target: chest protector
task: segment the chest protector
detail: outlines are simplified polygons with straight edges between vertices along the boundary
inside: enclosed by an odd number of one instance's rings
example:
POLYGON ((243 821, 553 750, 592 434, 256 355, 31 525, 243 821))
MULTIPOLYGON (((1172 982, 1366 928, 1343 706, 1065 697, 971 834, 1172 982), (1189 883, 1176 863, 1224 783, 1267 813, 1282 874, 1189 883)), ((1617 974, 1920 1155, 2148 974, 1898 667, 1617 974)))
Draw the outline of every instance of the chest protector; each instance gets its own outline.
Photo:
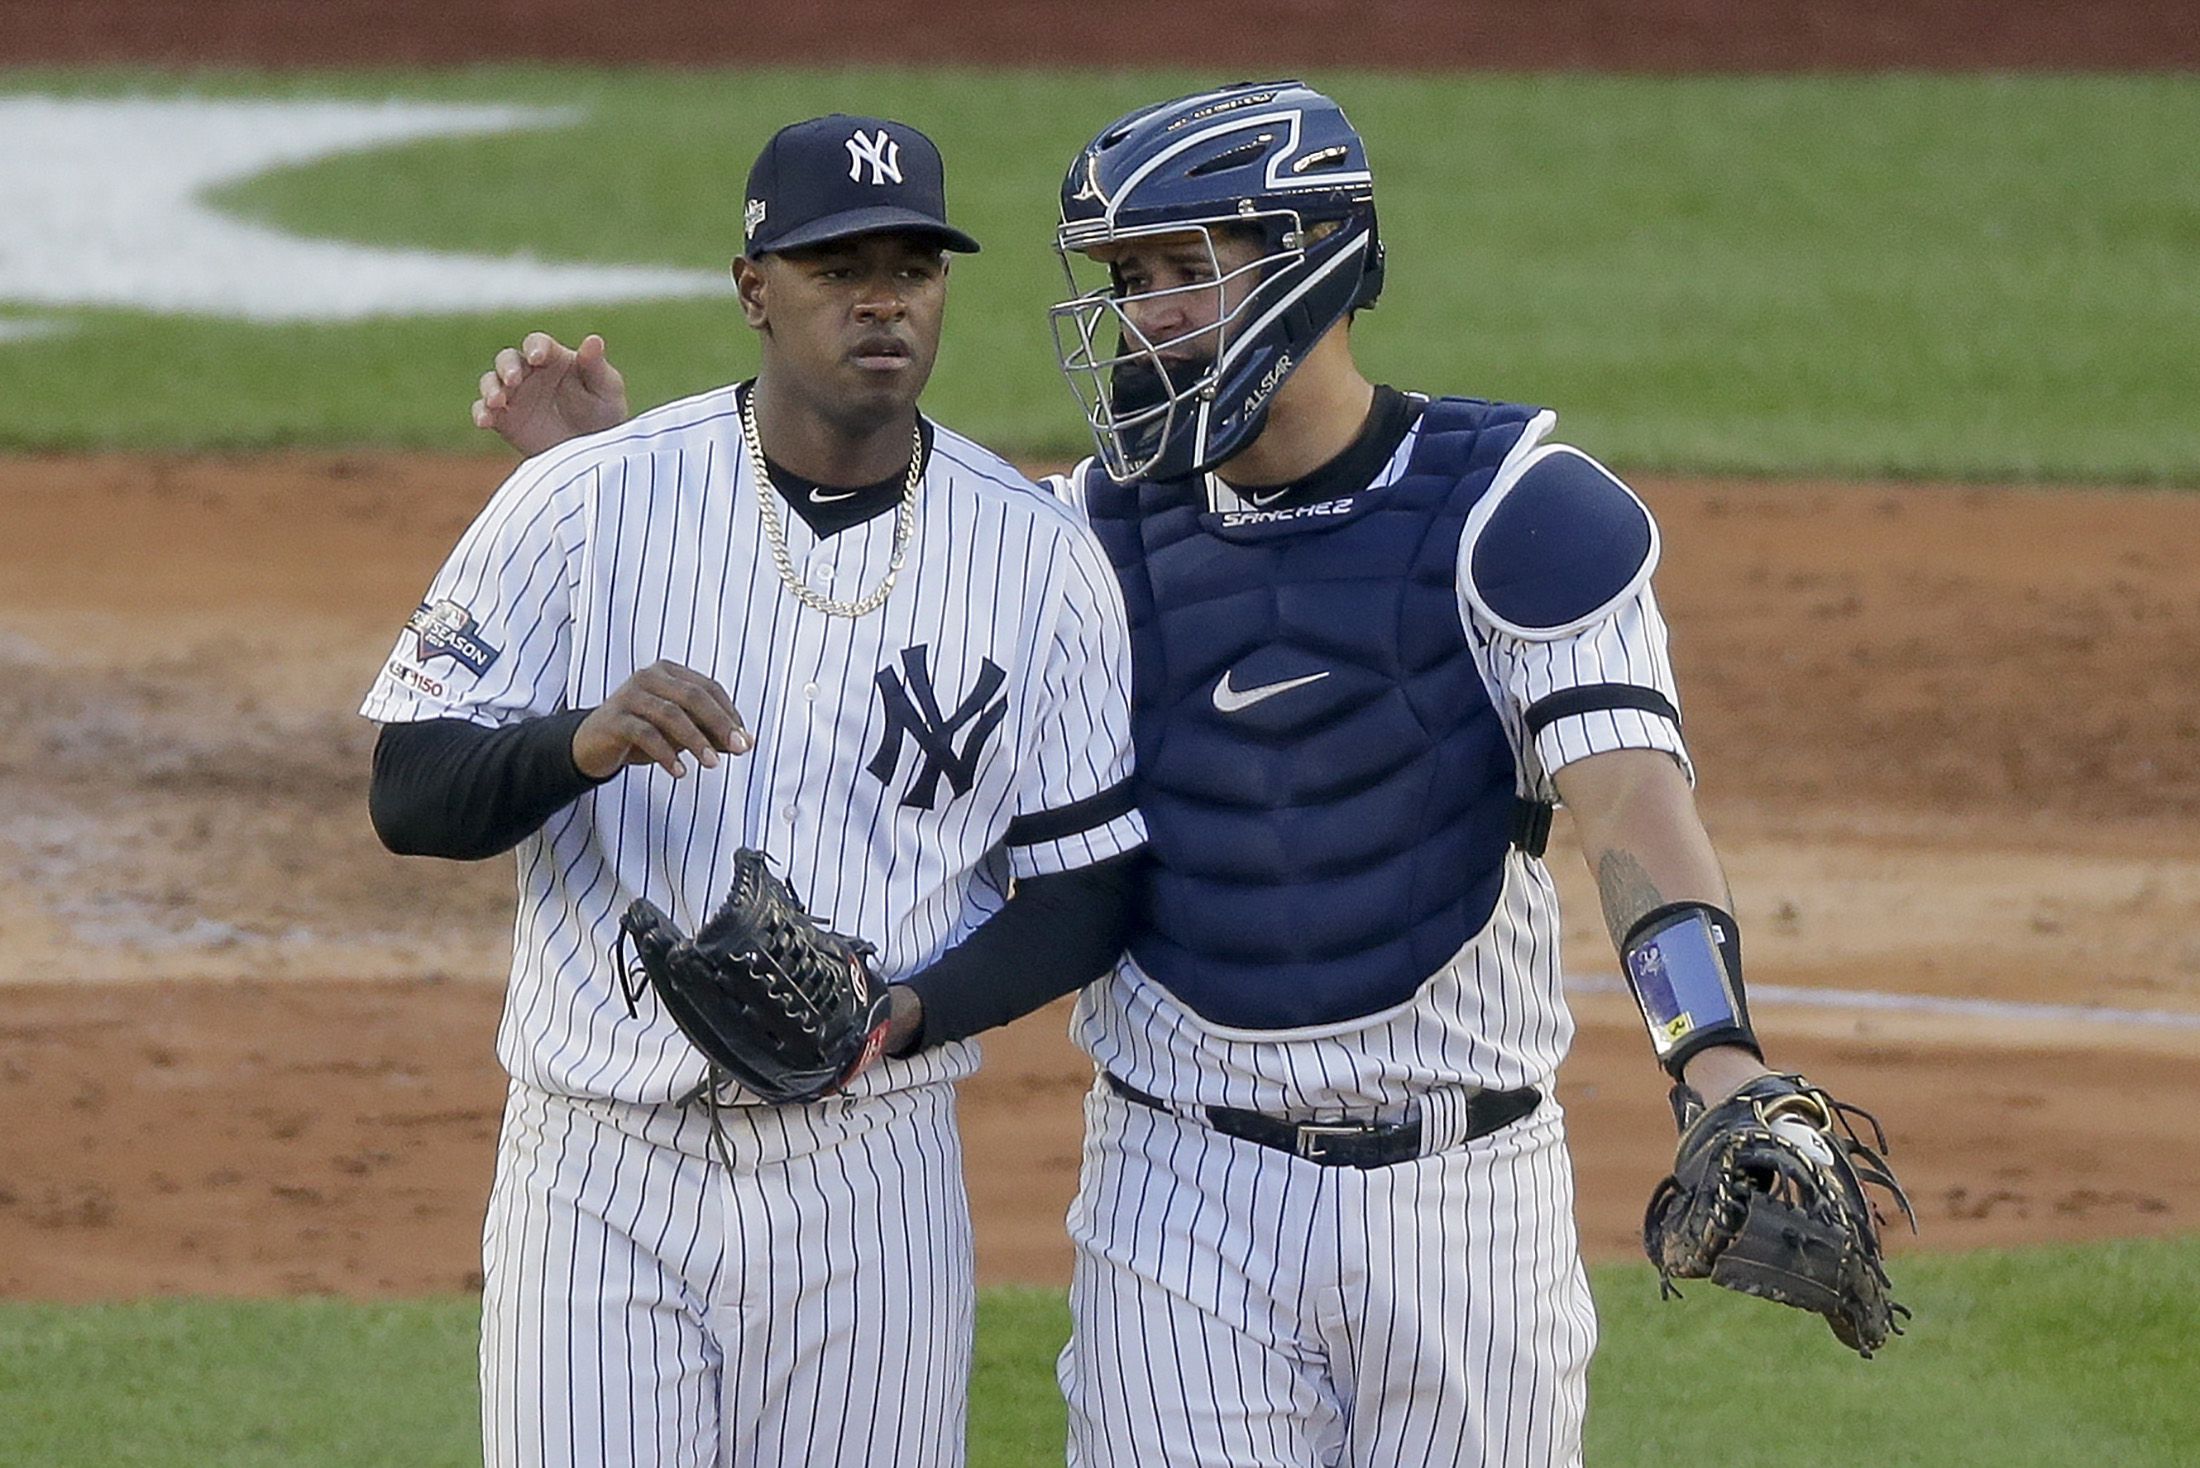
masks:
POLYGON ((1090 466, 1085 485, 1089 516, 1123 583, 1132 639, 1138 795, 1154 860, 1144 913, 1129 947, 1141 967, 1207 1022, 1235 1029, 1276 1030, 1345 1024, 1404 1004, 1488 921, 1499 897, 1516 808, 1516 763, 1460 624, 1455 566, 1465 520, 1537 410, 1472 400, 1438 399, 1426 406, 1405 472, 1387 487, 1287 510, 1210 513, 1202 480, 1118 485, 1090 466))

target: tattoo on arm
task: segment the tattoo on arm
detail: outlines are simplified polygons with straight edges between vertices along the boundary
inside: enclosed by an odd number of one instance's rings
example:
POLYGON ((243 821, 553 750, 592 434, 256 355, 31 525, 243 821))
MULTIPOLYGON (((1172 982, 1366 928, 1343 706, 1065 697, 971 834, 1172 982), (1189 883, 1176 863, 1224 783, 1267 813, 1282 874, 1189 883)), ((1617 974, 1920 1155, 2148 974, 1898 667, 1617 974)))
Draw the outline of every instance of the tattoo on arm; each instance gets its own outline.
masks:
POLYGON ((1641 917, 1665 903, 1667 899, 1633 855, 1623 850, 1611 849, 1603 853, 1597 864, 1596 875, 1603 915, 1615 948, 1622 944, 1629 930, 1641 917))

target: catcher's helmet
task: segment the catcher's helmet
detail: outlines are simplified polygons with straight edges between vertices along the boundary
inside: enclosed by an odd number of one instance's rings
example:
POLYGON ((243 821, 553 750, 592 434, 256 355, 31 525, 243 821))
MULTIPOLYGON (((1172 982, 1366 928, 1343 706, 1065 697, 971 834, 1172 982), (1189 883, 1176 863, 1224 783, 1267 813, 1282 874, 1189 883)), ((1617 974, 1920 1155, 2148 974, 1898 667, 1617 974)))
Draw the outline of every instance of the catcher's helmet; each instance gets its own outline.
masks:
POLYGON ((1074 294, 1050 310, 1059 361, 1088 418, 1105 468, 1116 479, 1176 477, 1220 464, 1257 436, 1274 393, 1318 339, 1351 311, 1376 300, 1384 266, 1364 143, 1335 101, 1295 80, 1236 84, 1130 113, 1100 132, 1079 154, 1063 183, 1057 243, 1074 294), (1140 330, 1124 307, 1174 292, 1216 290, 1225 280, 1214 245, 1220 227, 1259 236, 1261 257, 1226 274, 1251 278, 1251 290, 1213 326, 1160 342, 1140 330), (1083 253, 1118 241, 1191 234, 1204 241, 1212 274, 1194 285, 1131 293, 1115 278, 1082 289, 1083 253), (1214 341, 1214 357, 1191 368, 1163 358, 1167 348, 1196 336, 1214 341))

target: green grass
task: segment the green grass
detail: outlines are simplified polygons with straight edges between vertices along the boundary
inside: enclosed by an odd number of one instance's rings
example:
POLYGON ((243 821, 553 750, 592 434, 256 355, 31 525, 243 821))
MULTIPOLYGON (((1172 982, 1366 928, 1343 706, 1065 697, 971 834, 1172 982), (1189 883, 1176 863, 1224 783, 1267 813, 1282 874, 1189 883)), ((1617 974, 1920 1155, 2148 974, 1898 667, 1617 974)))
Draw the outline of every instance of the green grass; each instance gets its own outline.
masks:
MULTIPOLYGON (((2200 78, 1928 76, 1760 78, 1409 77, 1338 74, 1315 78, 1345 100, 1374 152, 1393 269, 1386 302, 1361 325, 1361 357, 1382 378, 1417 387, 1521 398, 1560 406, 1567 436, 1631 468, 2200 484, 2200 169, 2200 78)), ((1061 280, 1047 244, 1059 171, 1098 123, 1198 79, 1151 73, 497 71, 304 75, 0 72, 0 91, 407 96, 570 104, 584 120, 558 132, 395 147, 261 176, 226 190, 222 207, 296 231, 404 245, 718 268, 736 245, 741 178, 756 147, 777 122, 835 108, 885 111, 927 127, 947 152, 955 212, 990 248, 958 263, 946 351, 927 405, 947 421, 1015 452, 1059 456, 1081 445, 1042 317, 1061 280)), ((88 312, 80 335, 0 345, 0 446, 468 445, 470 386, 493 350, 529 325, 607 333, 641 403, 723 382, 754 363, 748 334, 724 300, 296 329, 88 312)))
POLYGON ((173 1465, 178 1468, 393 1464, 432 1465, 480 1463, 478 1393, 473 1367, 477 1308, 472 1302, 430 1301, 364 1306, 313 1300, 251 1303, 174 1301, 78 1308, 13 1304, 0 1311, 0 1463, 58 1468, 98 1465, 173 1465))
MULTIPOLYGON (((1868 1364, 1839 1349, 1815 1319, 1699 1286, 1682 1302, 1661 1304, 1645 1268, 1604 1268, 1594 1276, 1605 1338, 1593 1369, 1589 1464, 1778 1468, 1834 1462, 1969 1468, 2060 1468, 2079 1463, 2155 1468, 2189 1464, 2200 1432, 2200 1239, 1898 1260, 1898 1281, 1918 1316, 1911 1333, 1868 1364)), ((437 1464, 478 1462, 471 1299, 394 1304, 165 1302, 83 1308, 15 1304, 0 1307, 0 1462, 88 1468, 112 1465, 437 1464)), ((971 1419, 972 1468, 1024 1468, 1059 1460, 1064 1421, 1051 1370, 1068 1325, 1064 1302, 1050 1291, 999 1290, 982 1301, 971 1419)))
POLYGON ((1590 1464, 1757 1464, 1843 1463, 1975 1468, 2068 1468, 2076 1463, 2158 1468, 2192 1463, 2200 1432, 2200 1238, 2178 1241, 1897 1259, 1898 1295, 1917 1312, 1909 1334, 1866 1363, 1840 1349, 1817 1319, 1699 1285, 1682 1302, 1658 1302, 1653 1279, 1636 1270, 1606 1272, 1596 1282, 1606 1341, 1591 1372, 1590 1464))
POLYGON ((971 1468, 1028 1468, 1062 1461, 1067 1418, 1054 1373, 1056 1359, 1070 1331, 1066 1299, 1052 1291, 1029 1288, 997 1288, 982 1293, 972 1377, 969 1439, 971 1468))

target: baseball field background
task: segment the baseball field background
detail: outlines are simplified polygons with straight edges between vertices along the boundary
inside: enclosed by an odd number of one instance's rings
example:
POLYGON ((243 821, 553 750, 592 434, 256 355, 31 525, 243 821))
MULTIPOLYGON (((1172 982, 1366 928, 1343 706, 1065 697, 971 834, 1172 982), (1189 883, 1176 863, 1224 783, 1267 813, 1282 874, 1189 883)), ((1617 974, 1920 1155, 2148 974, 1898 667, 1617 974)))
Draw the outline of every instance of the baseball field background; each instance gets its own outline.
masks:
MULTIPOLYGON (((606 334, 640 404, 730 381, 755 361, 723 282, 747 159, 781 121, 839 108, 906 117, 942 142, 955 214, 988 248, 956 263, 946 346, 927 408, 1034 465, 1079 449, 1042 316, 1061 276, 1046 246, 1058 171, 1097 124, 1135 103, 1241 75, 1302 73, 1340 98, 1370 142, 1393 269, 1360 351, 1385 381, 1553 404, 1564 434, 1637 482, 1665 530, 1661 579, 1704 805, 1749 932, 1753 994, 1774 1053, 1881 1114, 1922 1219, 1892 1261, 1914 1328, 1872 1363, 1854 1361, 1811 1319, 1703 1289, 1663 1304, 1633 1240, 1671 1128, 1563 822, 1556 852, 1582 1035, 1562 1082, 1604 1335, 1593 1379, 1590 1463, 2192 1464, 2200 1452, 2200 677, 2200 34, 2179 5, 1747 5, 1215 6, 1194 37, 1165 3, 804 10, 498 3, 89 0, 0 12, 0 1465, 478 1463, 472 1359, 479 1230, 502 1088, 490 1051, 510 928, 510 863, 399 862, 376 847, 363 812, 369 730, 351 711, 426 580, 508 462, 466 425, 474 378, 527 327, 606 334)), ((1083 1067, 1054 1009, 1000 1035, 963 1105, 986 1294, 971 1432, 975 1465, 1058 1463, 1062 1420, 1052 1388, 1083 1067)))

